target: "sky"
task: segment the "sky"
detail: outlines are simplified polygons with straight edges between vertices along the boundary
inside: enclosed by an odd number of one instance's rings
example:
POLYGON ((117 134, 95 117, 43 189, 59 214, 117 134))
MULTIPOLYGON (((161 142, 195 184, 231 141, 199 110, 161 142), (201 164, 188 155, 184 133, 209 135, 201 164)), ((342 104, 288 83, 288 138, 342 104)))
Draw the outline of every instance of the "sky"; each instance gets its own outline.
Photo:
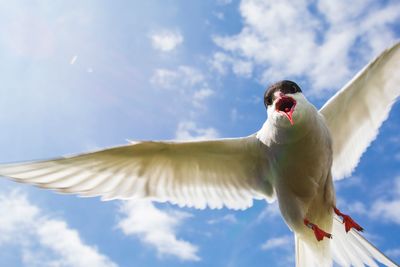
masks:
MULTIPOLYGON (((118 1, 64 1, 60 0, 10 1, 0 0, 0 163, 48 158, 123 144, 131 140, 203 139, 246 136, 258 131, 267 117, 262 99, 265 88, 276 80, 289 79, 298 82, 306 97, 319 108, 366 64, 400 37, 400 2, 387 0, 326 1, 322 0, 276 1, 250 0, 180 1, 176 0, 118 1)), ((99 199, 62 195, 9 181, 0 178, 0 266, 102 266, 107 267, 212 266, 294 266, 293 236, 280 216, 277 205, 255 200, 253 207, 244 211, 220 210, 198 210, 145 201, 119 201, 103 202, 99 199)), ((366 152, 351 177, 335 182, 339 208, 348 213, 366 229, 365 236, 395 261, 400 261, 400 105, 396 103, 379 135, 366 152)))

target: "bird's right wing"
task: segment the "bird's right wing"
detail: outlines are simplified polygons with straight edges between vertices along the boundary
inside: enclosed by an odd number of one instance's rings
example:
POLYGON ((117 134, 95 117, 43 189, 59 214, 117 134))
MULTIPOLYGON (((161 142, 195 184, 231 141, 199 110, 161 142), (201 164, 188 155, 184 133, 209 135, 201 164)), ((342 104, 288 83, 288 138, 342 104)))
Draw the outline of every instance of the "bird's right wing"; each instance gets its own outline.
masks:
POLYGON ((333 159, 332 172, 334 179, 340 179, 351 174, 358 163, 362 154, 376 137, 383 122, 388 117, 391 107, 400 94, 400 43, 397 44, 386 50, 362 70, 347 84, 329 100, 320 110, 332 135, 333 147, 333 159))
POLYGON ((101 196, 105 199, 147 198, 159 201, 169 201, 179 205, 200 208, 220 208, 224 206, 234 209, 243 209, 251 206, 253 198, 259 199, 273 197, 274 191, 270 182, 269 163, 264 145, 254 136, 242 138, 187 142, 164 142, 146 141, 84 154, 45 161, 0 165, 0 175, 9 177, 19 182, 33 184, 40 187, 67 193, 73 193, 85 196, 101 196))

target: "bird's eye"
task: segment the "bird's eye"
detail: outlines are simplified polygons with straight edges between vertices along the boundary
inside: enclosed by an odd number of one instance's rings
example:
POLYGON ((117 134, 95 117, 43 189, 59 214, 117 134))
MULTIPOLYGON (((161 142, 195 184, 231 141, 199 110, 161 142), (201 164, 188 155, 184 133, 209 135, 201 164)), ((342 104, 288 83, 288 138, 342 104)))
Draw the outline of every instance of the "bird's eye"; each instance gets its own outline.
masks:
POLYGON ((286 90, 287 92, 285 93, 289 93, 294 94, 298 92, 302 92, 300 88, 297 84, 292 84, 290 85, 286 88, 286 90))
POLYGON ((298 86, 292 85, 291 88, 292 93, 302 92, 301 91, 301 90, 298 86))
POLYGON ((264 100, 264 104, 267 106, 272 105, 273 101, 272 102, 272 97, 270 94, 268 97, 267 95, 265 99, 264 100))

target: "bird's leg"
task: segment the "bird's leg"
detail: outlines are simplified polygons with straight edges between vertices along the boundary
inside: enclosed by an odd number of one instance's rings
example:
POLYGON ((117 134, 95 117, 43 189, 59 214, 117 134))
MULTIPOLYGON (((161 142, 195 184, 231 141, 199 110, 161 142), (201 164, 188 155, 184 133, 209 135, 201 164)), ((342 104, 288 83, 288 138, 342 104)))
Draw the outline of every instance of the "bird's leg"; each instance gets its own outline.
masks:
POLYGON ((332 235, 319 228, 316 224, 311 223, 308 219, 305 218, 304 220, 304 224, 309 228, 313 230, 316 238, 319 241, 323 240, 324 237, 328 238, 332 238, 332 235))
POLYGON ((352 227, 358 231, 363 231, 363 228, 358 224, 349 216, 340 212, 336 207, 333 207, 334 211, 338 216, 342 217, 342 221, 345 225, 345 228, 346 232, 350 231, 352 227))

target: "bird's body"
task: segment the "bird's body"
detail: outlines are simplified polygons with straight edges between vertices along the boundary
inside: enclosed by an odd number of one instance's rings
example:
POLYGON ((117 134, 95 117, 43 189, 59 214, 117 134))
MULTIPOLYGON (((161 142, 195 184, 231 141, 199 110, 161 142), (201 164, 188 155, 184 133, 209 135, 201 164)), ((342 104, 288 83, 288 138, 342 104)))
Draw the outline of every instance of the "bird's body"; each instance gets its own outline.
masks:
POLYGON ((296 97, 299 114, 302 118, 297 118, 297 111, 295 111, 293 117, 296 122, 294 126, 284 126, 289 123, 282 116, 278 116, 277 121, 269 120, 266 122, 258 133, 258 138, 264 142, 267 148, 270 161, 275 162, 272 181, 275 189, 281 211, 285 220, 290 227, 297 232, 305 227, 303 221, 305 215, 311 216, 310 218, 320 219, 327 216, 331 217, 331 208, 334 203, 334 198, 333 185, 330 172, 330 168, 332 164, 332 151, 331 138, 328 130, 321 116, 315 108, 303 97, 299 95, 296 97), (283 127, 278 127, 273 124, 283 124, 283 127), (275 131, 270 129, 275 127, 275 131))
POLYGON ((297 101, 296 109, 293 114, 294 126, 290 125, 287 119, 281 114, 271 115, 257 134, 257 138, 265 145, 270 162, 273 176, 272 180, 281 213, 288 226, 303 240, 311 246, 315 246, 316 242, 314 235, 304 224, 304 217, 331 233, 333 215, 332 208, 335 204, 335 196, 331 174, 332 156, 332 143, 330 134, 323 117, 319 114, 318 110, 301 95, 292 96, 297 101))
POLYGON ((19 182, 28 183, 65 193, 71 193, 87 196, 102 196, 104 200, 145 198, 158 201, 169 201, 178 205, 199 208, 220 208, 224 206, 234 209, 244 209, 251 206, 253 199, 265 199, 270 202, 277 199, 282 216, 295 235, 296 245, 296 265, 300 267, 331 266, 333 259, 342 266, 365 266, 377 266, 375 260, 391 267, 396 265, 358 233, 362 228, 347 215, 340 212, 336 207, 333 180, 342 178, 351 174, 363 153, 377 134, 380 126, 387 117, 391 107, 400 94, 400 42, 385 51, 368 65, 318 111, 305 97, 299 86, 292 81, 283 81, 275 84, 267 90, 263 99, 269 116, 261 129, 255 134, 241 138, 183 142, 169 141, 145 141, 73 156, 34 162, 0 165, 0 175, 9 177, 19 182))

